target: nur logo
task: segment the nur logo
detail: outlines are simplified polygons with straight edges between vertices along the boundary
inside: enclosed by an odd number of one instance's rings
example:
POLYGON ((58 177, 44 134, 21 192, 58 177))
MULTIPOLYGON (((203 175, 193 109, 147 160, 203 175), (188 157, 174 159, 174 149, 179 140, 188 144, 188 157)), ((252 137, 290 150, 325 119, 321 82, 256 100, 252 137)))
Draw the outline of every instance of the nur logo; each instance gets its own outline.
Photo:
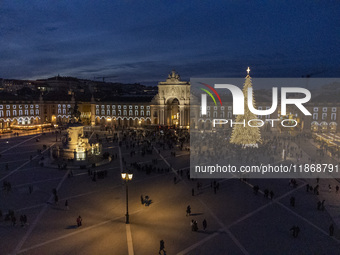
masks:
MULTIPOLYGON (((206 115, 207 113, 207 95, 208 94, 211 97, 215 104, 216 107, 217 105, 216 100, 211 92, 204 88, 199 88, 203 91, 206 92, 207 94, 202 94, 201 95, 201 99, 202 111, 201 109, 202 115, 206 115)), ((204 83, 200 83, 211 90, 217 97, 219 101, 221 106, 223 106, 221 99, 219 95, 215 89, 209 85, 204 83)))

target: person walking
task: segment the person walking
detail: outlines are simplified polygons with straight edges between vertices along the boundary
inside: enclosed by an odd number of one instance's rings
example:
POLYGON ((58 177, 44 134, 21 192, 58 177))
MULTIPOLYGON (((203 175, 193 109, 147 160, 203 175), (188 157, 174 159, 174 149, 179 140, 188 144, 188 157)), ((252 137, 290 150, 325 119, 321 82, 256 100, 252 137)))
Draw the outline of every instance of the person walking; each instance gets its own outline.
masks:
POLYGON ((186 216, 190 216, 191 212, 191 208, 190 205, 188 205, 186 211, 186 216))
POLYGON ((207 223, 206 219, 204 219, 202 224, 203 226, 203 230, 205 231, 207 227, 207 223))
POLYGON ((77 225, 78 227, 82 226, 82 219, 80 215, 79 216, 77 219, 77 225))
POLYGON ((164 255, 165 253, 165 248, 164 241, 162 240, 160 240, 160 248, 159 253, 160 255, 162 250, 164 255))
POLYGON ((334 226, 332 223, 329 227, 329 235, 332 236, 334 235, 334 226))

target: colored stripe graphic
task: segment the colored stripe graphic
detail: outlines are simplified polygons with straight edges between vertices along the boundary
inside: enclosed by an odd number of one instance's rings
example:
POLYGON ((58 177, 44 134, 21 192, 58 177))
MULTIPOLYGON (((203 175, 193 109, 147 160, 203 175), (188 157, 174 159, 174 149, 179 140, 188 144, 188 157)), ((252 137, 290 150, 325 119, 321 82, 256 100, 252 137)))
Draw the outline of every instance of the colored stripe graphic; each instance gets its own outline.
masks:
POLYGON ((211 86, 207 84, 203 83, 200 83, 203 85, 207 87, 211 90, 212 90, 219 100, 219 101, 221 105, 222 106, 223 106, 222 103, 221 99, 219 95, 215 89, 211 86))
POLYGON ((216 107, 217 105, 216 101, 214 97, 208 90, 201 88, 199 88, 208 94, 213 100, 215 104, 216 107))

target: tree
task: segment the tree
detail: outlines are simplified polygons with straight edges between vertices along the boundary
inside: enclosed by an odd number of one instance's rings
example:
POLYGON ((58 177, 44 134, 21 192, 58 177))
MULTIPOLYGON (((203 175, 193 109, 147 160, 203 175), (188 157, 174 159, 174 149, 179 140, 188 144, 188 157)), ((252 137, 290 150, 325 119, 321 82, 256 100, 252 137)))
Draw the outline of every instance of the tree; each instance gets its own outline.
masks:
MULTIPOLYGON (((253 126, 249 126, 248 123, 249 120, 257 119, 256 115, 251 112, 250 111, 247 104, 248 100, 248 88, 252 88, 252 82, 251 78, 249 74, 250 69, 248 67, 248 74, 245 79, 243 90, 244 98, 244 115, 237 115, 235 122, 240 123, 245 123, 245 127, 243 124, 234 124, 230 141, 230 143, 236 144, 244 146, 254 146, 261 142, 261 136, 260 132, 259 127, 251 127, 259 125, 256 121, 252 121, 250 124, 253 126)), ((252 102, 255 109, 255 100, 253 94, 252 102)))

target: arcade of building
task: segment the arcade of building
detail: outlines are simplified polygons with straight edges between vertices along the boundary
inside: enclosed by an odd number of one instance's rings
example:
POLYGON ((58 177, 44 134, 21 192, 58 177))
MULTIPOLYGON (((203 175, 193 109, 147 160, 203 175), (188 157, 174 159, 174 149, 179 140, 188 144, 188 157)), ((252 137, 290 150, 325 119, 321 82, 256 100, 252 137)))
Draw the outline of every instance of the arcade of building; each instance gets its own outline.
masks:
MULTIPOLYGON (((142 127, 155 125, 156 126, 171 126, 179 128, 194 128, 201 125, 206 129, 213 129, 212 119, 217 118, 232 118, 232 104, 220 107, 216 106, 207 106, 207 116, 202 117, 199 107, 195 108, 194 115, 192 112, 190 118, 190 83, 186 81, 181 81, 179 75, 173 70, 164 82, 158 82, 158 93, 153 98, 140 96, 130 97, 121 96, 117 101, 98 101, 93 98, 88 101, 77 101, 82 121, 85 125, 97 125, 119 127, 142 127)), ((74 97, 67 101, 52 101, 44 100, 42 96, 38 100, 34 101, 4 100, 0 102, 0 131, 4 132, 14 129, 32 129, 46 125, 60 125, 68 122, 70 117, 70 113, 76 103, 74 97)), ((339 120, 340 105, 337 102, 336 105, 327 103, 318 103, 318 105, 311 105, 307 104, 306 107, 312 114, 312 116, 303 116, 292 109, 288 116, 281 116, 281 117, 297 120, 300 130, 308 130, 314 132, 337 132, 337 128, 339 120)), ((269 109, 271 102, 257 102, 257 109, 269 109)), ((280 113, 276 111, 271 116, 258 116, 259 119, 271 119, 280 117, 280 113)))

